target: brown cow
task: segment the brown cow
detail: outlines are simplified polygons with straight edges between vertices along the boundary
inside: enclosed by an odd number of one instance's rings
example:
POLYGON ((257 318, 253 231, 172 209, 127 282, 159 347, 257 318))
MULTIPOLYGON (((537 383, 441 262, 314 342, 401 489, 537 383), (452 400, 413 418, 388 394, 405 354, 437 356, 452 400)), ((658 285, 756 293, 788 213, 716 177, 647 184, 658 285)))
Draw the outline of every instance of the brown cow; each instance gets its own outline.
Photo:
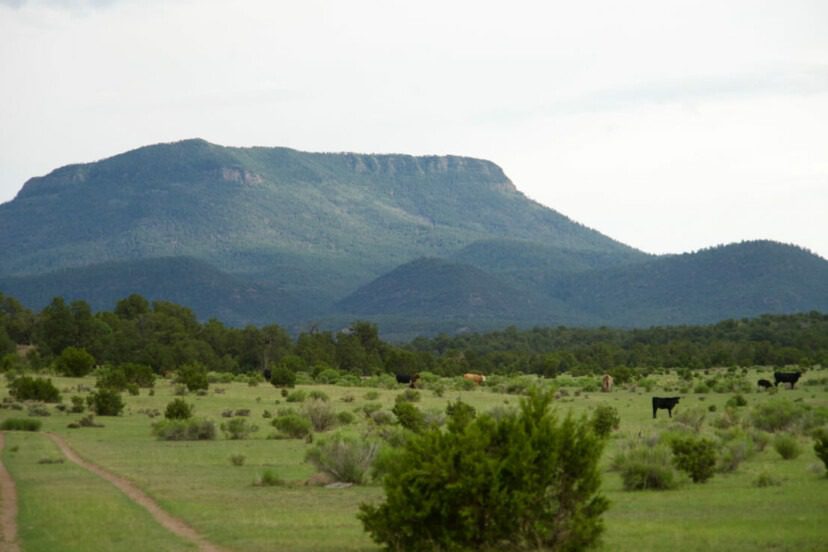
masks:
POLYGON ((467 373, 463 375, 464 380, 470 381, 475 383, 479 385, 480 384, 486 382, 486 376, 484 375, 472 373, 467 373))
POLYGON ((612 376, 608 374, 604 374, 602 378, 601 386, 603 392, 611 392, 613 387, 613 380, 612 376))

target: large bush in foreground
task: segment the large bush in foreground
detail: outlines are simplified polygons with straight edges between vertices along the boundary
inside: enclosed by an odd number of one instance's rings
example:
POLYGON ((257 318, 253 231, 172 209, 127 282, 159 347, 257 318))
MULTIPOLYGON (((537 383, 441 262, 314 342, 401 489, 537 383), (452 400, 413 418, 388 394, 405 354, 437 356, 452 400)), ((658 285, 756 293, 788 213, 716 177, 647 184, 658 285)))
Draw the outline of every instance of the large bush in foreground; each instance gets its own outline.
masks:
POLYGON ((358 516, 374 540, 396 550, 473 550, 491 548, 514 550, 534 550, 544 548, 559 550, 582 550, 595 545, 603 528, 601 516, 609 504, 599 493, 600 479, 598 465, 604 441, 596 436, 587 420, 574 420, 570 415, 561 421, 550 408, 552 394, 533 391, 522 401, 519 412, 510 412, 498 418, 483 414, 465 423, 448 423, 448 431, 429 430, 407 439, 400 449, 383 459, 385 502, 378 505, 361 504, 358 516))
POLYGON ((51 380, 40 378, 34 378, 26 376, 15 378, 9 385, 9 394, 16 399, 21 401, 26 400, 41 401, 51 403, 55 403, 60 402, 61 398, 59 390, 52 384, 51 380))

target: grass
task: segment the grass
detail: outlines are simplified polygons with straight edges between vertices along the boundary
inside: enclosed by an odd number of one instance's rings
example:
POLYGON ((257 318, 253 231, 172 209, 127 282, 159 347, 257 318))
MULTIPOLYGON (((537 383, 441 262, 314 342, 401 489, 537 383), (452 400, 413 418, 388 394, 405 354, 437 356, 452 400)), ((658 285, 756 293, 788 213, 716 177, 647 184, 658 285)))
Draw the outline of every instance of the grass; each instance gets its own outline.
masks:
MULTIPOLYGON (((303 485, 314 470, 304 459, 309 444, 299 439, 268 440, 265 436, 275 431, 261 414, 291 405, 270 385, 220 384, 225 393, 186 397, 195 405, 195 415, 221 422, 222 410, 250 408, 250 421, 261 428, 247 440, 219 439, 207 442, 157 442, 150 434, 151 419, 139 410, 162 409, 173 397, 174 385, 160 379, 154 396, 123 396, 128 408, 122 417, 98 417, 104 428, 66 429, 66 424, 82 415, 55 412, 43 419, 43 430, 62 433, 79 453, 116 473, 127 476, 174 515, 183 518, 208 539, 231 550, 247 552, 279 549, 297 551, 378 551, 355 517, 359 502, 381 500, 383 490, 377 484, 343 489, 328 489, 303 485), (286 481, 284 486, 258 487, 250 483, 268 469, 286 481), (244 455, 245 463, 237 467, 227 460, 234 455, 244 455)), ((828 479, 809 470, 809 466, 819 462, 809 444, 798 459, 784 460, 770 447, 744 463, 732 474, 717 474, 704 485, 685 484, 675 491, 624 492, 618 473, 605 472, 603 488, 612 505, 605 516, 604 551, 643 550, 821 550, 828 541, 828 528, 823 519, 828 507, 828 479), (758 488, 752 484, 763 470, 781 479, 781 486, 758 488)), ((108 485, 72 464, 37 465, 37 459, 59 455, 44 435, 8 433, 5 456, 21 490, 21 522, 30 524, 21 534, 26 550, 44 550, 63 530, 87 534, 85 538, 104 539, 94 514, 56 513, 52 511, 65 500, 84 499, 94 486, 94 496, 106 496, 108 485), (43 486, 37 494, 29 482, 47 470, 66 471, 60 485, 43 486), (32 453, 31 463, 11 456, 32 453), (39 442, 43 450, 25 451, 39 442), (21 447, 16 454, 7 450, 15 444, 21 447)), ((610 440, 602 462, 606 465, 625 439, 665 431, 673 426, 663 411, 653 421, 649 396, 680 394, 663 389, 676 386, 677 376, 659 376, 653 392, 624 390, 620 385, 614 393, 587 392, 576 396, 574 387, 558 402, 561 413, 588 414, 598 403, 616 407, 622 421, 610 440)), ((519 396, 488 392, 485 387, 468 391, 446 390, 442 398, 425 389, 417 406, 423 410, 444 409, 447 402, 461 398, 480 411, 518 405, 519 396)), ((367 389, 314 384, 301 389, 326 393, 337 412, 354 412, 367 402, 378 402, 389 412, 402 389, 376 389, 377 398, 366 400, 367 389), (355 397, 351 403, 341 399, 348 395, 355 397)), ((683 408, 716 406, 719 414, 733 392, 684 395, 674 414, 683 408)), ((803 387, 794 391, 782 390, 776 395, 828 407, 828 390, 803 387)), ((364 413, 355 412, 357 422, 342 430, 357 436, 364 428, 364 413)), ((745 393, 748 408, 769 398, 766 393, 745 393)), ((92 386, 92 380, 54 378, 60 389, 82 382, 92 386)), ((173 536, 153 549, 178 550, 173 536)), ((117 532, 123 535, 153 533, 143 525, 139 532, 117 532)), ((0 420, 18 413, 0 409, 0 420)), ((112 541, 83 550, 105 550, 112 541)), ((709 413, 703 431, 711 432, 709 422, 716 414, 709 413)), ((119 516, 131 519, 136 512, 119 516)), ((748 378, 765 377, 752 372, 748 378)))

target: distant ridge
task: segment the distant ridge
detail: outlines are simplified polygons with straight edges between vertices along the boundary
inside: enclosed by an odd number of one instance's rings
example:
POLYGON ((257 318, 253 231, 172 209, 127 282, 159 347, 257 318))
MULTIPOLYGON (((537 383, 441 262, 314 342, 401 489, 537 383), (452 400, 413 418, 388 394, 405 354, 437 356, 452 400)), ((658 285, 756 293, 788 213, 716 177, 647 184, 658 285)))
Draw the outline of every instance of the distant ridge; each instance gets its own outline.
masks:
POLYGON ((119 299, 134 292, 191 306, 201 318, 217 317, 233 325, 275 323, 336 328, 356 317, 382 321, 384 333, 460 331, 515 325, 557 324, 638 326, 714 322, 720 319, 812 310, 828 310, 828 261, 796 247, 772 242, 745 242, 684 255, 655 256, 642 253, 526 198, 495 163, 460 156, 413 156, 401 154, 307 153, 285 148, 232 148, 196 139, 144 147, 95 162, 65 166, 27 181, 15 199, 0 206, 0 291, 39 307, 55 295, 84 299, 97 308, 109 308, 119 299))

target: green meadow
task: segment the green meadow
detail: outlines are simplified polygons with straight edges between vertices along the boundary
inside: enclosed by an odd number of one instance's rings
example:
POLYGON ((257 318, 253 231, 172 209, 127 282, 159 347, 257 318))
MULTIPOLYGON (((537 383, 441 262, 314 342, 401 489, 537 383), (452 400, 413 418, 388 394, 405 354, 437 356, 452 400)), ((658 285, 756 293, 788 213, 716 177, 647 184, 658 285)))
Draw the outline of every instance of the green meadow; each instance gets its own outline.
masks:
MULTIPOLYGON (((379 482, 336 489, 308 484, 316 469, 305 460, 305 452, 328 433, 341 431, 360 436, 377 429, 361 410, 366 403, 380 403, 389 414, 404 386, 389 389, 333 385, 297 385, 295 390, 324 391, 336 412, 352 411, 356 422, 304 439, 277 438, 269 416, 288 406, 300 411, 302 403, 286 401, 280 390, 266 383, 212 383, 206 394, 188 394, 180 397, 194 405, 195 415, 213 420, 217 428, 239 410, 250 410, 245 419, 259 428, 246 439, 230 439, 219 429, 215 441, 159 441, 151 433, 151 424, 163 419, 164 410, 179 390, 170 380, 158 379, 152 394, 145 388, 136 396, 123 393, 126 408, 121 416, 94 418, 102 427, 66 427, 89 413, 71 413, 46 404, 49 416, 36 416, 43 424, 40 432, 7 431, 2 459, 15 480, 18 494, 18 531, 23 551, 192 550, 196 548, 158 525, 148 513, 107 482, 64 458, 44 432, 61 434, 82 457, 132 481, 171 514, 185 521, 213 543, 232 551, 379 551, 356 518, 359 503, 382 500, 383 491, 379 482), (285 482, 271 487, 253 484, 267 471, 285 482), (243 457, 243 462, 232 463, 232 456, 243 457)), ((449 401, 460 399, 482 412, 518 406, 520 394, 509 393, 509 380, 557 387, 557 412, 588 416, 599 404, 617 408, 621 423, 608 439, 603 458, 603 493, 609 500, 601 551, 667 551, 720 550, 815 551, 828 549, 828 482, 824 466, 813 450, 813 440, 801 431, 794 434, 802 450, 798 457, 784 460, 771 443, 727 473, 718 472, 703 485, 684 480, 675 490, 626 491, 612 460, 629 445, 678 429, 684 412, 705 416, 697 431, 718 440, 717 421, 737 392, 701 389, 700 382, 727 376, 725 369, 694 373, 693 382, 682 381, 675 372, 648 377, 646 381, 618 386, 609 394, 596 391, 598 377, 560 377, 556 380, 538 380, 534 377, 495 378, 478 388, 468 389, 460 378, 445 378, 427 383, 415 405, 437 419, 449 401), (654 396, 682 396, 670 419, 663 409, 653 420, 650 399, 654 396), (764 474, 775 484, 759 487, 756 480, 764 474)), ((735 408, 744 424, 759 405, 782 398, 820 412, 828 411, 828 386, 824 369, 807 371, 794 390, 780 388, 774 393, 747 388, 740 393, 747 404, 735 408)), ((51 377, 68 406, 72 395, 84 396, 94 389, 95 378, 51 377)), ((29 417, 29 405, 11 402, 5 383, 0 388, 1 420, 29 417)), ((736 376, 752 384, 771 371, 754 369, 736 376)))

